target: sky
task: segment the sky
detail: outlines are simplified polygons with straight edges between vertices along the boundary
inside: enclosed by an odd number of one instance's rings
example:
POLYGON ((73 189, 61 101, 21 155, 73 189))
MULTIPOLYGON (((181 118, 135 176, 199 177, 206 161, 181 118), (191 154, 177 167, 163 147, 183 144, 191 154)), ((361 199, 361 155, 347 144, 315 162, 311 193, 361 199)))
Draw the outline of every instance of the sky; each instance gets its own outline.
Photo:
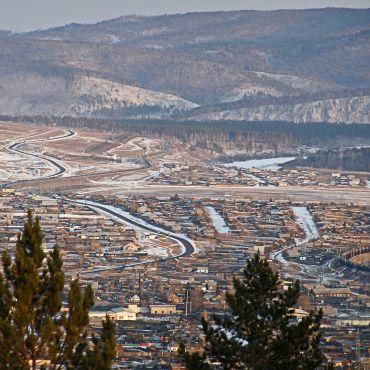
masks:
POLYGON ((0 0, 0 29, 20 32, 59 26, 74 22, 79 23, 92 23, 125 15, 151 15, 181 13, 199 11, 234 10, 246 9, 269 10, 274 9, 338 7, 365 8, 370 8, 370 0, 0 0))

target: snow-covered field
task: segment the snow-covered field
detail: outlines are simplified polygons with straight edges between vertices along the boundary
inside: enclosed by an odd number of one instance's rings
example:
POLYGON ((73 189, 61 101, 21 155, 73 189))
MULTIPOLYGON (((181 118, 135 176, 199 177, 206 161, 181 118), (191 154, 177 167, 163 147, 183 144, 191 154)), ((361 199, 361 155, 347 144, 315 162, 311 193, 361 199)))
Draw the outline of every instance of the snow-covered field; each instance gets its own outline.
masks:
POLYGON ((275 158, 257 159, 242 161, 237 161, 230 163, 223 164, 223 166, 228 167, 236 167, 246 169, 256 168, 264 170, 269 170, 276 171, 280 169, 282 164, 284 164, 291 161, 295 159, 295 157, 279 157, 275 158))
POLYGON ((213 225, 218 233, 221 233, 226 234, 230 232, 230 230, 222 216, 211 206, 207 206, 206 208, 212 220, 213 225))
POLYGON ((15 142, 11 142, 4 147, 8 150, 16 155, 27 159, 25 160, 31 165, 26 165, 23 158, 21 166, 21 174, 19 179, 37 179, 48 178, 53 177, 60 174, 60 173, 64 172, 64 176, 68 174, 69 166, 67 166, 59 160, 53 157, 42 154, 37 148, 32 146, 28 147, 27 144, 20 143, 14 146, 15 142), (42 169, 36 172, 32 171, 30 178, 22 174, 26 171, 26 175, 29 171, 35 166, 42 169), (45 171, 40 163, 45 166, 46 170, 45 171), (48 171, 52 173, 44 172, 48 171), (59 164, 60 168, 57 166, 59 164))
POLYGON ((148 255, 160 257, 168 257, 168 252, 166 248, 160 247, 158 246, 154 247, 154 246, 147 249, 144 249, 143 252, 147 252, 148 254, 148 255))
POLYGON ((6 153, 0 152, 0 181, 9 181, 30 180, 49 176, 53 174, 53 170, 46 162, 39 158, 33 157, 28 157, 28 156, 15 153, 6 153))

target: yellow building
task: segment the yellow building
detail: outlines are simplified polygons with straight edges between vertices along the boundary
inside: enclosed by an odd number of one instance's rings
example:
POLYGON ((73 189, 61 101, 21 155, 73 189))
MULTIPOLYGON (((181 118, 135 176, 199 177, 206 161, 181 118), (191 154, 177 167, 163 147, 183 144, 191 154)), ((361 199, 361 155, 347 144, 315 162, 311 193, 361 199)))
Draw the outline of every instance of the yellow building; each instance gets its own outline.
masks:
POLYGON ((150 313, 153 314, 166 315, 175 314, 177 313, 176 306, 177 305, 165 304, 160 304, 156 305, 150 305, 150 313))

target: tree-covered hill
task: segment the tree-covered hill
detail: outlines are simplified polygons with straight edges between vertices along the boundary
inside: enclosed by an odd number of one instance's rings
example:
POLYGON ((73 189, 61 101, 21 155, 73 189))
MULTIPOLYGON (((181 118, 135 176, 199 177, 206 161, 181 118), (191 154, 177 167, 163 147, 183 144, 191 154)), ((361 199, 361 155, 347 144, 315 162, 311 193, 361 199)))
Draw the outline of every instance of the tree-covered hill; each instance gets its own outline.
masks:
MULTIPOLYGON (((289 111, 288 117, 280 117, 297 122, 320 119, 310 113, 312 106, 318 105, 319 117, 330 116, 333 122, 368 123, 370 119, 368 114, 369 100, 368 94, 359 102, 350 99, 358 96, 359 89, 366 92, 370 85, 370 9, 328 9, 264 11, 243 11, 181 14, 150 17, 127 16, 90 25, 75 24, 46 30, 20 34, 0 33, 0 114, 20 114, 67 115, 97 117, 164 117, 186 113, 186 117, 199 118, 187 112, 197 106, 206 106, 214 115, 205 119, 219 119, 220 105, 257 98, 273 106, 273 111, 289 111), (176 101, 173 105, 153 103, 151 98, 153 93, 173 96, 176 101), (301 109, 294 106, 285 107, 283 101, 305 100, 301 109), (130 92, 134 88, 141 88, 141 99, 134 99, 130 92), (328 96, 332 99, 328 105, 316 97, 328 96), (334 111, 330 108, 333 104, 342 108, 334 111)), ((247 120, 277 120, 268 110, 259 110, 247 120)), ((244 112, 233 111, 233 119, 246 119, 244 112)))

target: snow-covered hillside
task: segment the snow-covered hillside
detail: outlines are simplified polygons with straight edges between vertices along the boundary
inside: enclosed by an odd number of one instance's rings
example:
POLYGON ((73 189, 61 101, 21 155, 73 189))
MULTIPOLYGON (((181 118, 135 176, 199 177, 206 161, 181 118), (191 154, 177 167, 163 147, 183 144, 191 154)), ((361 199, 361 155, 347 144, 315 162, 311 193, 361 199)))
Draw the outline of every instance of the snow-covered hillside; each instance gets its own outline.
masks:
POLYGON ((240 100, 244 97, 252 96, 260 94, 278 97, 284 96, 288 93, 298 92, 303 93, 313 93, 323 91, 332 86, 327 82, 322 82, 297 76, 263 72, 257 71, 250 71, 247 75, 251 78, 251 82, 243 84, 229 92, 221 99, 221 102, 232 102, 240 100))
POLYGON ((119 83, 100 78, 84 76, 78 79, 73 86, 73 93, 79 101, 71 107, 71 113, 79 115, 84 115, 87 113, 93 113, 102 110, 115 110, 128 107, 141 106, 158 107, 169 112, 189 110, 199 106, 198 105, 174 95, 159 92, 119 83))
POLYGON ((217 112, 213 112, 195 115, 189 118, 201 121, 214 120, 251 121, 274 121, 307 122, 358 123, 370 124, 370 96, 363 96, 361 97, 354 97, 322 100, 286 105, 263 105, 255 107, 242 108, 217 112))
POLYGON ((313 92, 319 91, 327 87, 327 82, 325 83, 305 78, 298 76, 288 75, 273 73, 269 73, 257 71, 252 73, 259 77, 266 77, 277 81, 293 88, 306 90, 312 93, 313 92))

